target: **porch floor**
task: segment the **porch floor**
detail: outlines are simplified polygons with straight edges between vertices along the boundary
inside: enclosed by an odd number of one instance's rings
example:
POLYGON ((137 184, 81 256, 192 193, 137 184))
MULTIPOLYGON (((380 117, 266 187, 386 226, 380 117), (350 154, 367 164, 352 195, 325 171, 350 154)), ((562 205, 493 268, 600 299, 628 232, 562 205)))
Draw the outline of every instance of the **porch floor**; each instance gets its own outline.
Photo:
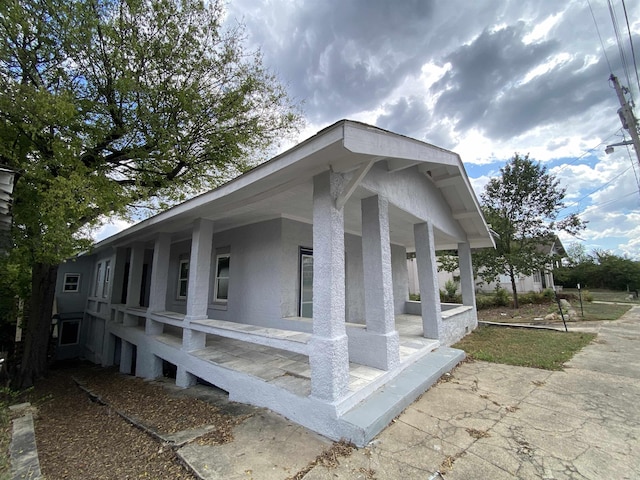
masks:
MULTIPOLYGON (((205 348, 191 352, 191 354, 219 366, 250 375, 300 396, 308 396, 311 391, 311 373, 308 356, 290 351, 220 336, 207 334, 205 348)), ((441 345, 437 340, 423 338, 422 317, 414 315, 397 315, 396 326, 400 339, 400 365, 410 364, 441 345)), ((354 395, 361 390, 369 388, 389 372, 360 364, 349 362, 349 396, 354 395)), ((181 328, 165 324, 164 333, 156 338, 164 343, 180 348, 182 340, 181 328)), ((291 331, 273 329, 269 335, 285 339, 291 336, 291 331)), ((239 324, 237 328, 242 329, 247 325, 239 324)))

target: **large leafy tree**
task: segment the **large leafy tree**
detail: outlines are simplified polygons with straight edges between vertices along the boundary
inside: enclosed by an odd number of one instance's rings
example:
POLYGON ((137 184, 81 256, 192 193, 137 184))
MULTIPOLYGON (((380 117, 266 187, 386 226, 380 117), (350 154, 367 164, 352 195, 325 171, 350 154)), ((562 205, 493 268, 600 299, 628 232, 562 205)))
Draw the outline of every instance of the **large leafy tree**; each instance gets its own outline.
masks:
POLYGON ((17 384, 27 386, 46 371, 46 357, 57 263, 90 246, 88 231, 108 215, 125 215, 134 206, 156 206, 177 201, 224 181, 254 165, 269 146, 298 128, 301 117, 280 82, 263 67, 259 53, 244 49, 242 28, 223 29, 224 11, 217 0, 3 0, 0 6, 0 163, 15 169, 13 248, 9 257, 3 259, 3 274, 15 273, 14 284, 22 294, 30 291, 24 354, 17 384))
POLYGON ((519 275, 530 275, 539 270, 544 270, 551 260, 548 249, 556 237, 556 232, 563 231, 574 234, 586 227, 585 223, 575 213, 559 220, 559 213, 564 206, 565 189, 560 186, 558 180, 543 166, 529 158, 529 155, 522 156, 516 153, 500 171, 500 175, 490 180, 481 196, 485 218, 498 235, 495 239, 496 249, 487 249, 475 253, 474 258, 480 277, 486 281, 495 281, 499 275, 509 275, 514 301, 514 307, 518 309, 518 303, 516 279, 519 275))

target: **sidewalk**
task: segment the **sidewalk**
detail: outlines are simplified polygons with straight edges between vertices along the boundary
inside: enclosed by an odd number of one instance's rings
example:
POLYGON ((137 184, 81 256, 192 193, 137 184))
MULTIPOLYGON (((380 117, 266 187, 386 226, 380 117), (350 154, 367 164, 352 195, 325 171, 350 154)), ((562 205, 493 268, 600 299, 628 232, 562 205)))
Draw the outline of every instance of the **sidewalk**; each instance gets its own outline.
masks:
POLYGON ((640 307, 635 307, 619 320, 601 325, 598 338, 570 361, 564 372, 556 372, 478 362, 464 363, 444 382, 431 389, 401 415, 366 448, 353 453, 334 470, 316 466, 304 480, 353 479, 441 479, 452 480, 475 479, 635 479, 640 471, 640 418, 640 307))

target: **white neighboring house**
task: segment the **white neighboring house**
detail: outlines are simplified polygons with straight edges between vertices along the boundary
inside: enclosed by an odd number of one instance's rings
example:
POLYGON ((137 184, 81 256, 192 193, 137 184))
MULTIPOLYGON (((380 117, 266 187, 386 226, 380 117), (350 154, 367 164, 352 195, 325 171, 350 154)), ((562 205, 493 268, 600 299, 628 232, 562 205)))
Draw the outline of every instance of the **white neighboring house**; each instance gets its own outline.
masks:
MULTIPOLYGON (((545 269, 539 271, 531 275, 526 276, 522 275, 518 276, 516 286, 518 293, 541 292, 547 288, 556 289, 562 289, 554 284, 553 270, 561 265, 555 259, 567 256, 560 238, 556 237, 551 244, 545 245, 541 245, 540 248, 543 252, 547 253, 550 259, 545 269)), ((498 281, 488 283, 476 278, 476 292, 494 292, 498 285, 509 292, 513 291, 509 274, 500 275, 498 281)), ((417 278, 417 266, 415 258, 408 258, 407 262, 409 275, 409 287, 411 295, 419 293, 419 284, 417 278)), ((456 280, 460 278, 460 272, 459 269, 453 272, 439 271, 438 276, 439 288, 443 291, 446 282, 450 280, 456 280)))
POLYGON ((96 244, 91 253, 60 265, 56 297, 60 322, 58 356, 80 356, 105 366, 118 365, 121 372, 151 379, 175 369, 177 386, 188 387, 202 379, 229 392, 230 399, 269 408, 332 439, 346 438, 362 446, 445 372, 463 359, 463 352, 446 347, 477 327, 470 249, 494 245, 459 156, 443 149, 358 122, 342 120, 295 147, 222 186, 183 203, 96 244), (463 305, 441 306, 439 299, 435 251, 454 248, 460 252, 463 305), (410 302, 406 258, 409 251, 417 252, 422 302, 410 302))
POLYGON ((0 253, 2 253, 6 247, 5 244, 5 240, 11 227, 12 219, 11 211, 12 197, 14 182, 14 178, 15 172, 11 169, 0 164, 0 253))

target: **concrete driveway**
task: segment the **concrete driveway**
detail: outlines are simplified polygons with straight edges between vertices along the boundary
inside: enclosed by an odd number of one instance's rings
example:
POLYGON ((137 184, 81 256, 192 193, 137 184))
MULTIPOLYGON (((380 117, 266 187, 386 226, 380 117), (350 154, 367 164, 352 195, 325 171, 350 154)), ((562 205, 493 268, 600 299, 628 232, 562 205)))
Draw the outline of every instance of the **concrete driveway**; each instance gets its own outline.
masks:
POLYGON ((622 318, 602 325, 597 339, 569 362, 565 371, 557 372, 477 362, 464 363, 451 376, 427 392, 401 415, 366 448, 355 452, 334 469, 317 466, 305 476, 304 480, 353 479, 444 479, 448 480, 489 479, 640 479, 640 307, 635 307, 622 318))
POLYGON ((313 461, 332 444, 327 440, 264 409, 255 409, 249 419, 236 427, 233 442, 218 446, 187 445, 177 452, 204 479, 282 480, 291 478, 310 480, 361 479, 418 479, 422 480, 517 479, 639 479, 640 472, 640 307, 635 307, 618 321, 601 323, 596 340, 571 360, 564 371, 556 372, 480 362, 465 362, 409 407, 367 447, 338 458, 339 464, 328 467, 313 461))

